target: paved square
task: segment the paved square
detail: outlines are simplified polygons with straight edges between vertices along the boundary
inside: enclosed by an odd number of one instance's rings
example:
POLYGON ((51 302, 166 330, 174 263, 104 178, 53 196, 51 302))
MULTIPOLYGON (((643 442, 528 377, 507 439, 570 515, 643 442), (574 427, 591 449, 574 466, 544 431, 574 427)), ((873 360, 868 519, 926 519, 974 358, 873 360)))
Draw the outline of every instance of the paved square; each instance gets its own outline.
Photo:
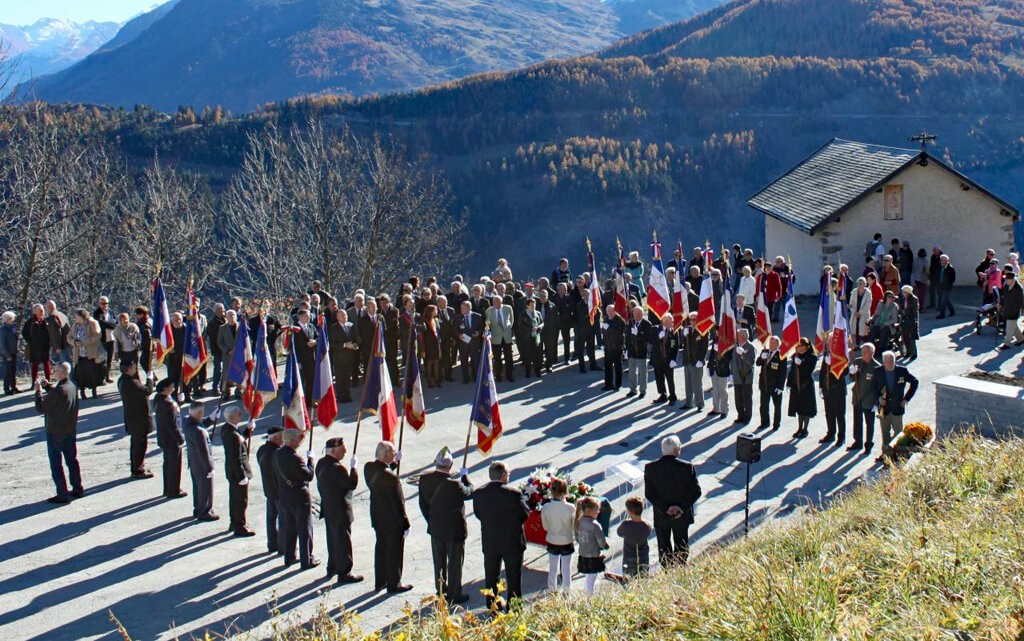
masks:
MULTIPOLYGON (((372 581, 334 589, 321 570, 284 569, 279 557, 265 554, 263 497, 257 473, 250 491, 249 522, 259 536, 237 540, 226 533, 227 522, 198 523, 191 519, 191 499, 172 501, 161 499, 160 453, 152 439, 148 465, 158 475, 150 480, 128 481, 128 442, 114 385, 107 385, 100 399, 83 403, 79 433, 79 455, 88 496, 58 509, 44 502, 52 493, 40 416, 35 414, 29 394, 0 399, 0 446, 4 469, 0 483, 0 639, 120 639, 109 617, 115 614, 135 639, 189 639, 203 634, 270 624, 269 607, 300 621, 323 603, 333 611, 341 607, 359 609, 365 631, 384 627, 431 593, 431 563, 428 537, 416 504, 416 488, 406 484, 407 508, 413 526, 406 542, 405 580, 416 586, 412 592, 395 597, 370 592, 372 581)), ((573 363, 542 379, 498 384, 505 432, 494 453, 512 466, 514 484, 541 465, 560 468, 612 498, 616 513, 621 511, 623 493, 603 472, 615 463, 656 459, 662 436, 676 432, 683 440, 683 456, 695 461, 704 493, 691 534, 696 551, 742 531, 745 469, 735 461, 734 406, 729 419, 712 421, 691 411, 650 404, 654 388, 643 401, 625 399, 625 392, 603 393, 601 373, 580 374, 573 363)), ((778 518, 854 486, 873 466, 873 458, 817 444, 825 428, 821 407, 807 439, 792 441, 796 420, 786 417, 779 432, 765 435, 762 461, 752 467, 751 510, 755 522, 778 518)), ((957 292, 961 305, 955 318, 938 321, 930 314, 922 314, 921 358, 909 367, 921 380, 921 389, 909 407, 908 420, 934 421, 933 381, 984 361, 986 368, 1020 376, 1022 351, 992 352, 998 341, 992 329, 973 334, 975 290, 957 292)), ((420 435, 406 429, 402 476, 428 471, 437 450, 445 444, 462 453, 473 385, 447 384, 442 390, 427 390, 428 423, 420 435)), ((372 576, 373 534, 368 521, 368 497, 362 480, 355 501, 354 547, 357 573, 372 576)), ((483 607, 479 523, 471 516, 464 574, 471 608, 483 607)), ((542 548, 529 547, 524 589, 531 593, 544 586, 547 562, 542 548)), ((218 456, 214 495, 216 511, 228 514, 221 444, 213 442, 218 456)), ((380 430, 372 417, 364 422, 359 450, 360 465, 370 458, 380 430)), ((348 404, 329 434, 351 437, 354 431, 354 410, 348 404)), ((486 461, 474 451, 470 455, 471 479, 478 484, 486 482, 486 461)), ((805 336, 814 330, 814 303, 800 309, 805 336)), ((325 555, 323 524, 318 521, 314 545, 317 555, 325 555)), ((277 418, 276 402, 256 429, 260 435, 277 418)), ((328 433, 317 427, 315 448, 320 455, 328 433)), ((182 489, 192 491, 185 472, 182 489)), ((621 543, 611 535, 613 554, 621 543)), ((609 567, 618 568, 617 554, 609 567)), ((618 589, 606 583, 598 589, 618 589)))

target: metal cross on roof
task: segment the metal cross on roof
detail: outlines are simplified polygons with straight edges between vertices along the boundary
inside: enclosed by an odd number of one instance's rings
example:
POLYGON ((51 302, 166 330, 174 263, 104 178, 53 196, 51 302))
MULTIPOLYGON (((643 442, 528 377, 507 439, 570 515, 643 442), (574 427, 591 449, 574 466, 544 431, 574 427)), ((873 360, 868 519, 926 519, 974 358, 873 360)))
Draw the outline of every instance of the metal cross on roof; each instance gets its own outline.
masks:
POLYGON ((937 135, 930 134, 922 130, 919 134, 909 137, 907 141, 913 142, 917 142, 920 144, 922 152, 926 151, 928 143, 933 143, 937 140, 937 135))

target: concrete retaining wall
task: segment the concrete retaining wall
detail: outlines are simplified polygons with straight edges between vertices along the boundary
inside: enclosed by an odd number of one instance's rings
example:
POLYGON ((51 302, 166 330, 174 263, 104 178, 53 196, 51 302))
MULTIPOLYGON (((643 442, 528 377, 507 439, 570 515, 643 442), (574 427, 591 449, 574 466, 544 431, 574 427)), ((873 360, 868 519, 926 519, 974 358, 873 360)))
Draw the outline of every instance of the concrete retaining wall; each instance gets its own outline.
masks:
POLYGON ((940 437, 946 436, 955 430, 973 426, 979 434, 992 438, 1013 435, 1024 436, 1024 388, 959 376, 949 376, 935 381, 936 431, 940 437))

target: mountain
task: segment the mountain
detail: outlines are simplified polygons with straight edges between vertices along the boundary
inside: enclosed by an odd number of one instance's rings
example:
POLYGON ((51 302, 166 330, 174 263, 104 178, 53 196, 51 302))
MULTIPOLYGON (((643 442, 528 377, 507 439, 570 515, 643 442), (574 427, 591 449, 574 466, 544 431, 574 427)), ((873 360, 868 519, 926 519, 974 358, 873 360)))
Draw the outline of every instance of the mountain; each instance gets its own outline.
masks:
POLYGON ((150 27, 169 13, 178 2, 178 0, 168 0, 168 1, 138 15, 125 23, 111 40, 103 44, 98 51, 110 51, 130 42, 136 38, 150 27))
MULTIPOLYGON (((158 149, 161 159, 207 174, 215 191, 221 189, 242 160, 247 136, 268 126, 302 127, 311 116, 361 134, 387 134, 407 146, 411 156, 428 159, 450 181, 458 208, 468 211, 468 244, 478 252, 470 270, 490 269, 496 245, 517 271, 533 277, 565 255, 581 260, 587 235, 594 241, 600 264, 607 268, 616 236, 645 253, 653 229, 672 246, 678 238, 688 245, 738 241, 761 250, 764 219, 745 205, 745 199, 833 137, 908 147, 907 137, 924 129, 939 136, 933 152, 1012 203, 1024 203, 1024 71, 1019 63, 1024 46, 1024 1, 996 0, 737 0, 695 18, 628 38, 593 56, 544 63, 509 72, 483 74, 413 92, 355 99, 327 95, 266 105, 260 112, 221 121, 211 114, 192 127, 190 121, 145 110, 104 113, 99 123, 135 162, 144 162, 158 149)), ((928 246, 928 238, 912 238, 917 246, 928 246)))
POLYGON ((173 6, 160 8, 164 15, 148 17, 144 37, 128 38, 141 30, 127 26, 112 43, 72 68, 36 84, 35 95, 52 102, 68 101, 129 106, 142 103, 170 111, 185 103, 196 107, 219 104, 234 111, 249 111, 264 103, 301 95, 329 93, 358 96, 407 91, 481 72, 512 69, 533 63, 589 53, 606 46, 632 30, 689 15, 719 0, 570 0, 344 0, 182 0, 173 6))
POLYGON ((7 53, 19 63, 18 75, 25 78, 36 77, 61 70, 88 56, 115 35, 120 25, 114 22, 94 22, 77 23, 67 20, 44 18, 28 26, 19 26, 0 24, 0 42, 9 49, 7 53))

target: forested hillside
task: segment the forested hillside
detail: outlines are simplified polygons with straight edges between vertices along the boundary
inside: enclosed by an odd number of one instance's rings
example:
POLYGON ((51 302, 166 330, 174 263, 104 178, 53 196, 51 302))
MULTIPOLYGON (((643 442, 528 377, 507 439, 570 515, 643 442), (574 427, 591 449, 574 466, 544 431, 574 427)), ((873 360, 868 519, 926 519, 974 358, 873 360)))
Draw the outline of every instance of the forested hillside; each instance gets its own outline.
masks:
MULTIPOLYGON (((532 274, 564 254, 581 262, 586 233, 597 243, 599 260, 607 264, 616 235, 629 246, 645 250, 653 228, 670 241, 680 238, 687 244, 740 240, 760 248, 763 220, 743 204, 748 196, 833 136, 907 147, 907 137, 925 128, 939 136, 936 152, 1012 203, 1024 199, 1024 74, 1017 63, 1023 2, 996 1, 937 2, 834 0, 825 9, 815 0, 739 0, 688 22, 632 39, 597 56, 545 63, 517 71, 479 75, 413 93, 352 100, 329 96, 266 105, 258 112, 234 119, 185 109, 166 119, 152 112, 95 112, 129 153, 142 160, 158 150, 162 157, 209 174, 215 190, 240 162, 247 132, 272 122, 300 127, 312 116, 332 127, 350 126, 356 133, 382 132, 404 143, 411 153, 444 170, 458 207, 467 209, 470 244, 494 246, 532 274), (758 45, 751 27, 756 24, 764 42, 758 45)), ((477 253, 477 269, 487 268, 495 250, 477 253)))

